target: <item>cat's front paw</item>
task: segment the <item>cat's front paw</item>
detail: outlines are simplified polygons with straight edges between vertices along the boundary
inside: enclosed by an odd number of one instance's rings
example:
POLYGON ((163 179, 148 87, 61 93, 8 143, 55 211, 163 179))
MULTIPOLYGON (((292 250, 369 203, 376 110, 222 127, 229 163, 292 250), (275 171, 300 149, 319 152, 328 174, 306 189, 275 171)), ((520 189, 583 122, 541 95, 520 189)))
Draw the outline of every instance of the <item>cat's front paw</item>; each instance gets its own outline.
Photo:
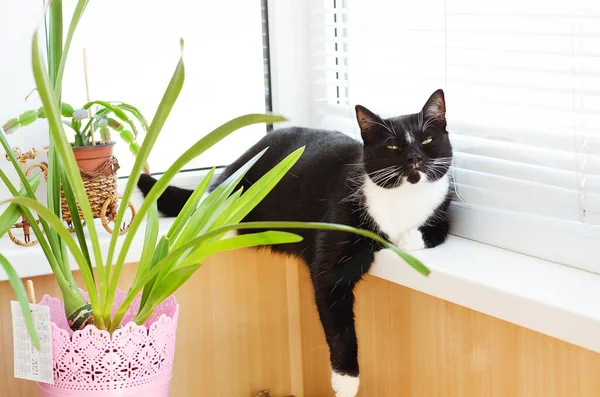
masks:
POLYGON ((341 374, 334 371, 333 370, 332 375, 331 383, 333 388, 336 393, 336 397, 355 397, 358 392, 359 384, 359 378, 353 376, 341 374))
POLYGON ((417 229, 413 229, 405 233, 400 239, 397 244, 399 248, 405 251, 414 251, 418 250, 425 249, 425 243, 423 239, 422 233, 417 229))

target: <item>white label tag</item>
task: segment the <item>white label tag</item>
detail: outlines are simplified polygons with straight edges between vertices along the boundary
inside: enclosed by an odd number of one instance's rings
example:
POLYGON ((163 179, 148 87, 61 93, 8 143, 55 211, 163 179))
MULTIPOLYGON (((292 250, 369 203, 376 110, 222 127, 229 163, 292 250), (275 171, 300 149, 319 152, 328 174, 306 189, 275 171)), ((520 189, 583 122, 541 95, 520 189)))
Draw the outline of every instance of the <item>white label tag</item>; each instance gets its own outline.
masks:
POLYGON ((18 378, 40 382, 54 384, 53 373, 53 362, 49 307, 44 305, 30 304, 34 322, 40 342, 40 349, 38 350, 34 347, 28 332, 20 305, 15 301, 11 301, 12 320, 13 328, 14 362, 14 377, 18 378))

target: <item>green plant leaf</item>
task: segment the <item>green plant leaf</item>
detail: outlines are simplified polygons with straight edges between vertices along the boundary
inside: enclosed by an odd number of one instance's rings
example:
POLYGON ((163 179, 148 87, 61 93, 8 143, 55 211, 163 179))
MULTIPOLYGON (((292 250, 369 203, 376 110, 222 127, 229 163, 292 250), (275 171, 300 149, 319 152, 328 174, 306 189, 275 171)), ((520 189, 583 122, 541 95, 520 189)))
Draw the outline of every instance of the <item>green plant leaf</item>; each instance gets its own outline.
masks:
MULTIPOLYGON (((201 267, 201 262, 207 258, 218 253, 243 248, 254 247, 277 244, 283 244, 299 242, 303 239, 298 235, 286 232, 274 231, 267 231, 265 232, 242 235, 229 238, 213 243, 196 252, 190 256, 179 266, 171 272, 169 272, 163 280, 156 284, 146 304, 146 308, 151 309, 155 307, 167 298, 186 282, 193 273, 201 267)), ((143 323, 152 310, 140 310, 140 317, 135 320, 139 324, 143 323)))
POLYGON ((127 144, 128 143, 132 142, 138 134, 137 129, 135 125, 127 115, 124 111, 117 106, 114 106, 108 102, 99 100, 95 100, 97 101, 93 101, 86 103, 82 108, 88 110, 92 105, 99 105, 109 110, 118 118, 129 125, 133 132, 133 136, 134 136, 132 140, 126 140, 127 144))
POLYGON ((23 113, 19 116, 19 122, 21 126, 26 126, 31 124, 34 122, 38 119, 38 111, 36 110, 30 110, 23 113))
MULTIPOLYGON (((43 55, 39 46, 39 27, 33 37, 32 48, 32 65, 37 88, 47 116, 52 142, 63 166, 64 173, 68 180, 86 221, 90 239, 94 254, 100 289, 104 291, 107 287, 107 280, 93 215, 80 173, 71 146, 66 137, 61 120, 61 116, 53 89, 50 84, 43 62, 43 55)), ((95 291, 94 281, 90 274, 90 278, 84 277, 87 289, 92 296, 92 287, 95 291)), ((86 266, 81 266, 84 270, 88 270, 86 266)), ((74 242, 70 235, 70 240, 74 242)))
POLYGON ((263 246, 279 244, 296 243, 303 240, 301 236, 293 233, 281 231, 268 231, 262 232, 235 236, 214 242, 195 251, 187 257, 176 267, 175 271, 188 266, 193 266, 218 253, 243 248, 263 246))
MULTIPOLYGON (((345 232, 362 236, 380 243, 386 248, 390 249, 421 274, 428 275, 431 271, 417 259, 401 250, 396 246, 376 234, 366 230, 354 228, 350 226, 330 223, 312 222, 277 222, 267 221, 265 222, 248 222, 228 225, 220 227, 188 241, 176 249, 172 250, 168 256, 162 261, 167 262, 174 258, 178 258, 184 253, 191 248, 200 246, 203 242, 227 232, 231 230, 262 229, 314 229, 329 230, 345 232)), ((159 263, 155 267, 162 268, 165 263, 159 263)))
POLYGON ((47 55, 48 63, 48 73, 53 84, 56 84, 58 71, 63 51, 63 13, 62 0, 53 0, 49 7, 49 18, 48 41, 47 55))
MULTIPOLYGON (((61 215, 60 190, 61 183, 60 179, 61 167, 52 141, 49 142, 47 157, 48 157, 48 169, 47 192, 47 207, 59 216, 61 215)), ((55 231, 51 229, 46 231, 48 233, 50 241, 57 241, 56 245, 60 247, 60 241, 55 231)), ((65 260, 62 256, 62 252, 57 251, 54 247, 58 262, 64 266, 65 260)))
POLYGON ((264 154, 269 149, 266 148, 253 157, 214 189, 199 206, 185 226, 181 234, 173 246, 175 248, 195 237, 204 229, 211 216, 233 191, 249 170, 264 154))
MULTIPOLYGON (((58 267, 59 265, 56 257, 54 253, 54 247, 59 248, 56 241, 51 241, 42 231, 32 214, 27 208, 22 208, 23 211, 43 251, 46 256, 53 271, 59 271, 58 267)), ((35 198, 35 193, 21 168, 19 163, 14 154, 3 132, 0 131, 0 142, 9 158, 27 193, 27 197, 35 198)), ((18 192, 1 168, 0 169, 0 177, 13 196, 18 196, 18 192)), ((45 232, 51 229, 46 222, 42 218, 40 221, 45 232)))
MULTIPOLYGON (((90 0, 79 0, 77 3, 70 22, 61 55, 59 53, 60 61, 55 79, 52 79, 53 87, 57 99, 61 98, 62 88, 62 81, 67 58, 75 31, 89 1, 90 0)), ((53 0, 50 8, 54 7, 57 0, 53 0)), ((60 33, 62 38, 62 24, 61 22, 60 33)))
POLYGON ((304 146, 293 152, 270 170, 251 186, 238 202, 235 211, 228 219, 227 223, 237 223, 243 220, 246 215, 252 211, 289 171, 295 164, 304 152, 304 146))
POLYGON ((67 118, 71 118, 73 115, 74 110, 72 106, 66 103, 62 102, 61 105, 61 112, 62 116, 67 118))
POLYGON ((17 118, 13 118, 8 120, 2 127, 3 131, 7 134, 11 134, 20 128, 20 123, 18 117, 17 118))
MULTIPOLYGON (((151 261, 148 267, 148 271, 151 271, 155 265, 163 259, 168 254, 169 250, 169 240, 166 236, 162 236, 157 245, 153 256, 151 261)), ((153 288, 156 281, 156 276, 147 282, 143 290, 143 291, 140 303, 140 311, 145 307, 147 299, 151 292, 153 288)), ((119 326, 118 322, 115 326, 119 326)))
POLYGON ((153 203, 148 213, 143 247, 140 259, 134 280, 137 280, 146 270, 150 264, 155 250, 159 229, 159 224, 157 204, 153 203))
MULTIPOLYGON (((122 203, 127 203, 130 199, 138 182, 140 173, 146 164, 149 155, 163 126, 175 103, 182 88, 185 76, 185 70, 182 56, 179 61, 172 77, 162 98, 143 143, 137 156, 122 198, 122 203)), ((104 308, 104 313, 109 314, 112 309, 112 301, 116 292, 117 285, 125 256, 133 237, 150 207, 151 201, 145 202, 132 221, 129 231, 126 236, 121 249, 121 254, 114 268, 114 273, 111 279, 108 289, 107 301, 104 308)), ((107 267, 111 265, 115 251, 118 234, 118 230, 116 227, 111 237, 107 258, 107 267)), ((122 224, 126 209, 124 205, 119 208, 116 217, 115 224, 122 224)))
POLYGON ((380 243, 387 248, 391 249, 402 258, 411 266, 424 275, 428 275, 431 271, 418 260, 374 233, 364 230, 358 229, 345 225, 311 222, 248 222, 223 226, 191 240, 184 244, 180 247, 172 251, 151 270, 138 280, 129 291, 125 299, 117 311, 115 318, 120 322, 126 312, 137 295, 148 281, 152 278, 166 266, 170 266, 174 260, 178 258, 184 253, 191 248, 196 247, 205 242, 230 230, 241 230, 256 229, 260 230, 279 229, 317 229, 341 231, 361 235, 371 239, 380 243))
POLYGON ((56 231, 64 241, 76 262, 83 277, 88 293, 89 291, 90 301, 95 314, 100 312, 98 304, 98 294, 93 277, 80 248, 60 219, 53 212, 37 201, 29 198, 19 197, 14 197, 1 203, 13 203, 34 211, 42 218, 46 220, 56 231))
POLYGON ((35 348, 39 350, 40 348, 40 343, 34 323, 26 292, 21 280, 14 269, 6 258, 0 253, 0 266, 2 266, 8 277, 9 282, 16 296, 22 311, 25 322, 30 336, 35 348))
MULTIPOLYGON (((20 179, 28 194, 28 197, 35 198, 35 193, 31 187, 24 172, 21 168, 20 164, 8 142, 5 135, 0 130, 0 141, 12 165, 20 179)), ((53 239, 47 224, 42 220, 42 226, 44 230, 48 235, 48 239, 51 246, 53 250, 58 249, 59 245, 55 238, 53 239)), ((6 185, 9 186, 9 184, 5 182, 6 185)))
POLYGON ((204 177, 200 183, 196 188, 178 215, 175 219, 168 232, 167 236, 174 242, 178 237, 186 224, 195 212, 199 203, 210 184, 217 168, 212 168, 204 177))
POLYGON ((68 207, 71 215, 73 227, 83 255, 92 274, 93 275, 92 265, 88 247, 82 221, 79 214, 79 210, 76 204, 76 199, 68 179, 63 170, 63 189, 68 207))
POLYGON ((122 102, 110 102, 119 108, 129 112, 130 113, 139 121, 145 131, 146 131, 150 128, 149 127, 148 123, 143 115, 140 110, 133 106, 129 104, 122 102))
MULTIPOLYGON (((12 227, 16 223, 23 213, 23 212, 19 206, 15 204, 10 204, 0 216, 0 238, 4 236, 12 227)), ((41 174, 36 174, 28 179, 29 182, 33 190, 36 191, 39 185, 41 178, 41 174)), ((19 192, 19 196, 26 197, 27 193, 25 187, 21 187, 19 192)))
MULTIPOLYGON (((157 182, 146 198, 138 211, 138 215, 133 220, 124 241, 115 265, 115 273, 119 272, 122 266, 134 236, 142 221, 141 220, 147 211, 151 202, 156 201, 168 186, 173 177, 189 162, 207 150, 222 139, 238 129, 248 125, 259 123, 273 123, 286 120, 280 116, 252 114, 239 117, 228 122, 219 127, 198 141, 176 160, 172 166, 167 170, 157 182)), ((129 183, 137 184, 139 177, 139 171, 129 178, 129 183)), ((151 134, 149 130, 142 146, 143 150, 147 140, 151 134)), ((141 150, 138 158, 145 162, 146 157, 142 156, 141 150)), ((109 258, 111 258, 109 250, 109 258)))
POLYGON ((242 194, 243 190, 243 186, 240 186, 238 190, 237 190, 224 200, 220 208, 219 208, 211 214, 209 219, 204 226, 200 233, 219 227, 225 224, 228 218, 230 217, 233 210, 236 206, 239 199, 242 194))
MULTIPOLYGON (((198 233, 202 234, 205 231, 222 225, 229 216, 231 210, 235 205, 242 193, 243 189, 240 187, 239 189, 230 195, 227 192, 222 195, 220 200, 216 201, 215 205, 206 210, 203 210, 199 208, 197 212, 202 212, 204 216, 197 226, 201 226, 202 230, 198 233)), ((167 274, 178 264, 177 260, 174 260, 171 265, 165 267, 160 273, 157 278, 158 282, 162 283, 167 274)), ((203 243, 208 244, 212 240, 208 240, 203 243)), ((201 244, 195 248, 199 249, 203 246, 201 244)), ((219 238, 223 236, 216 236, 214 239, 219 238)), ((190 223, 194 222, 193 218, 190 223)))

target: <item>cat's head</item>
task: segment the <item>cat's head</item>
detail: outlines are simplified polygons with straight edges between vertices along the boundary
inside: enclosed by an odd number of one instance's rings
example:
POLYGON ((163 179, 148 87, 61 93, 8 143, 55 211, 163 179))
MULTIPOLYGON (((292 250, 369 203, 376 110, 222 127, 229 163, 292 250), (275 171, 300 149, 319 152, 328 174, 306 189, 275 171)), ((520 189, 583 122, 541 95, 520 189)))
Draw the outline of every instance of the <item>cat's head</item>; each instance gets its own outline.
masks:
POLYGON ((364 165, 367 173, 371 180, 380 186, 387 188, 393 188, 405 183, 417 184, 435 181, 443 177, 448 172, 452 159, 452 149, 446 128, 446 121, 445 114, 446 110, 444 94, 441 89, 433 93, 419 113, 390 118, 382 118, 360 105, 356 105, 356 114, 364 145, 364 165))

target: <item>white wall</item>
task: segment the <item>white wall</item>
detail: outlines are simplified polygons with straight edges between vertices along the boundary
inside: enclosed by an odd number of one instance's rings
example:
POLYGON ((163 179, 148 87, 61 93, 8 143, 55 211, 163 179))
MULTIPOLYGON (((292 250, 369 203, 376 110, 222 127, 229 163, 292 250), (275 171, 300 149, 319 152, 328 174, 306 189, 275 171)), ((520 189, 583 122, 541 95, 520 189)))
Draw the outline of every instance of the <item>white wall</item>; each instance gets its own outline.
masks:
MULTIPOLYGON (((30 0, 25 1, 13 0, 3 0, 0 10, 0 56, 2 60, 0 64, 0 125, 10 118, 14 117, 24 111, 41 106, 38 96, 33 94, 26 103, 25 97, 36 86, 31 71, 31 40, 35 27, 39 22, 42 15, 42 9, 41 2, 30 0)), ((41 148, 48 143, 45 122, 40 122, 22 131, 9 137, 10 144, 25 150, 29 150, 33 147, 41 148)), ((11 166, 4 156, 4 150, 0 150, 0 168, 9 174, 14 183, 18 186, 18 179, 11 166)), ((8 197, 8 192, 3 183, 0 183, 0 198, 8 197)), ((41 186, 39 192, 44 193, 44 186, 41 186)))

